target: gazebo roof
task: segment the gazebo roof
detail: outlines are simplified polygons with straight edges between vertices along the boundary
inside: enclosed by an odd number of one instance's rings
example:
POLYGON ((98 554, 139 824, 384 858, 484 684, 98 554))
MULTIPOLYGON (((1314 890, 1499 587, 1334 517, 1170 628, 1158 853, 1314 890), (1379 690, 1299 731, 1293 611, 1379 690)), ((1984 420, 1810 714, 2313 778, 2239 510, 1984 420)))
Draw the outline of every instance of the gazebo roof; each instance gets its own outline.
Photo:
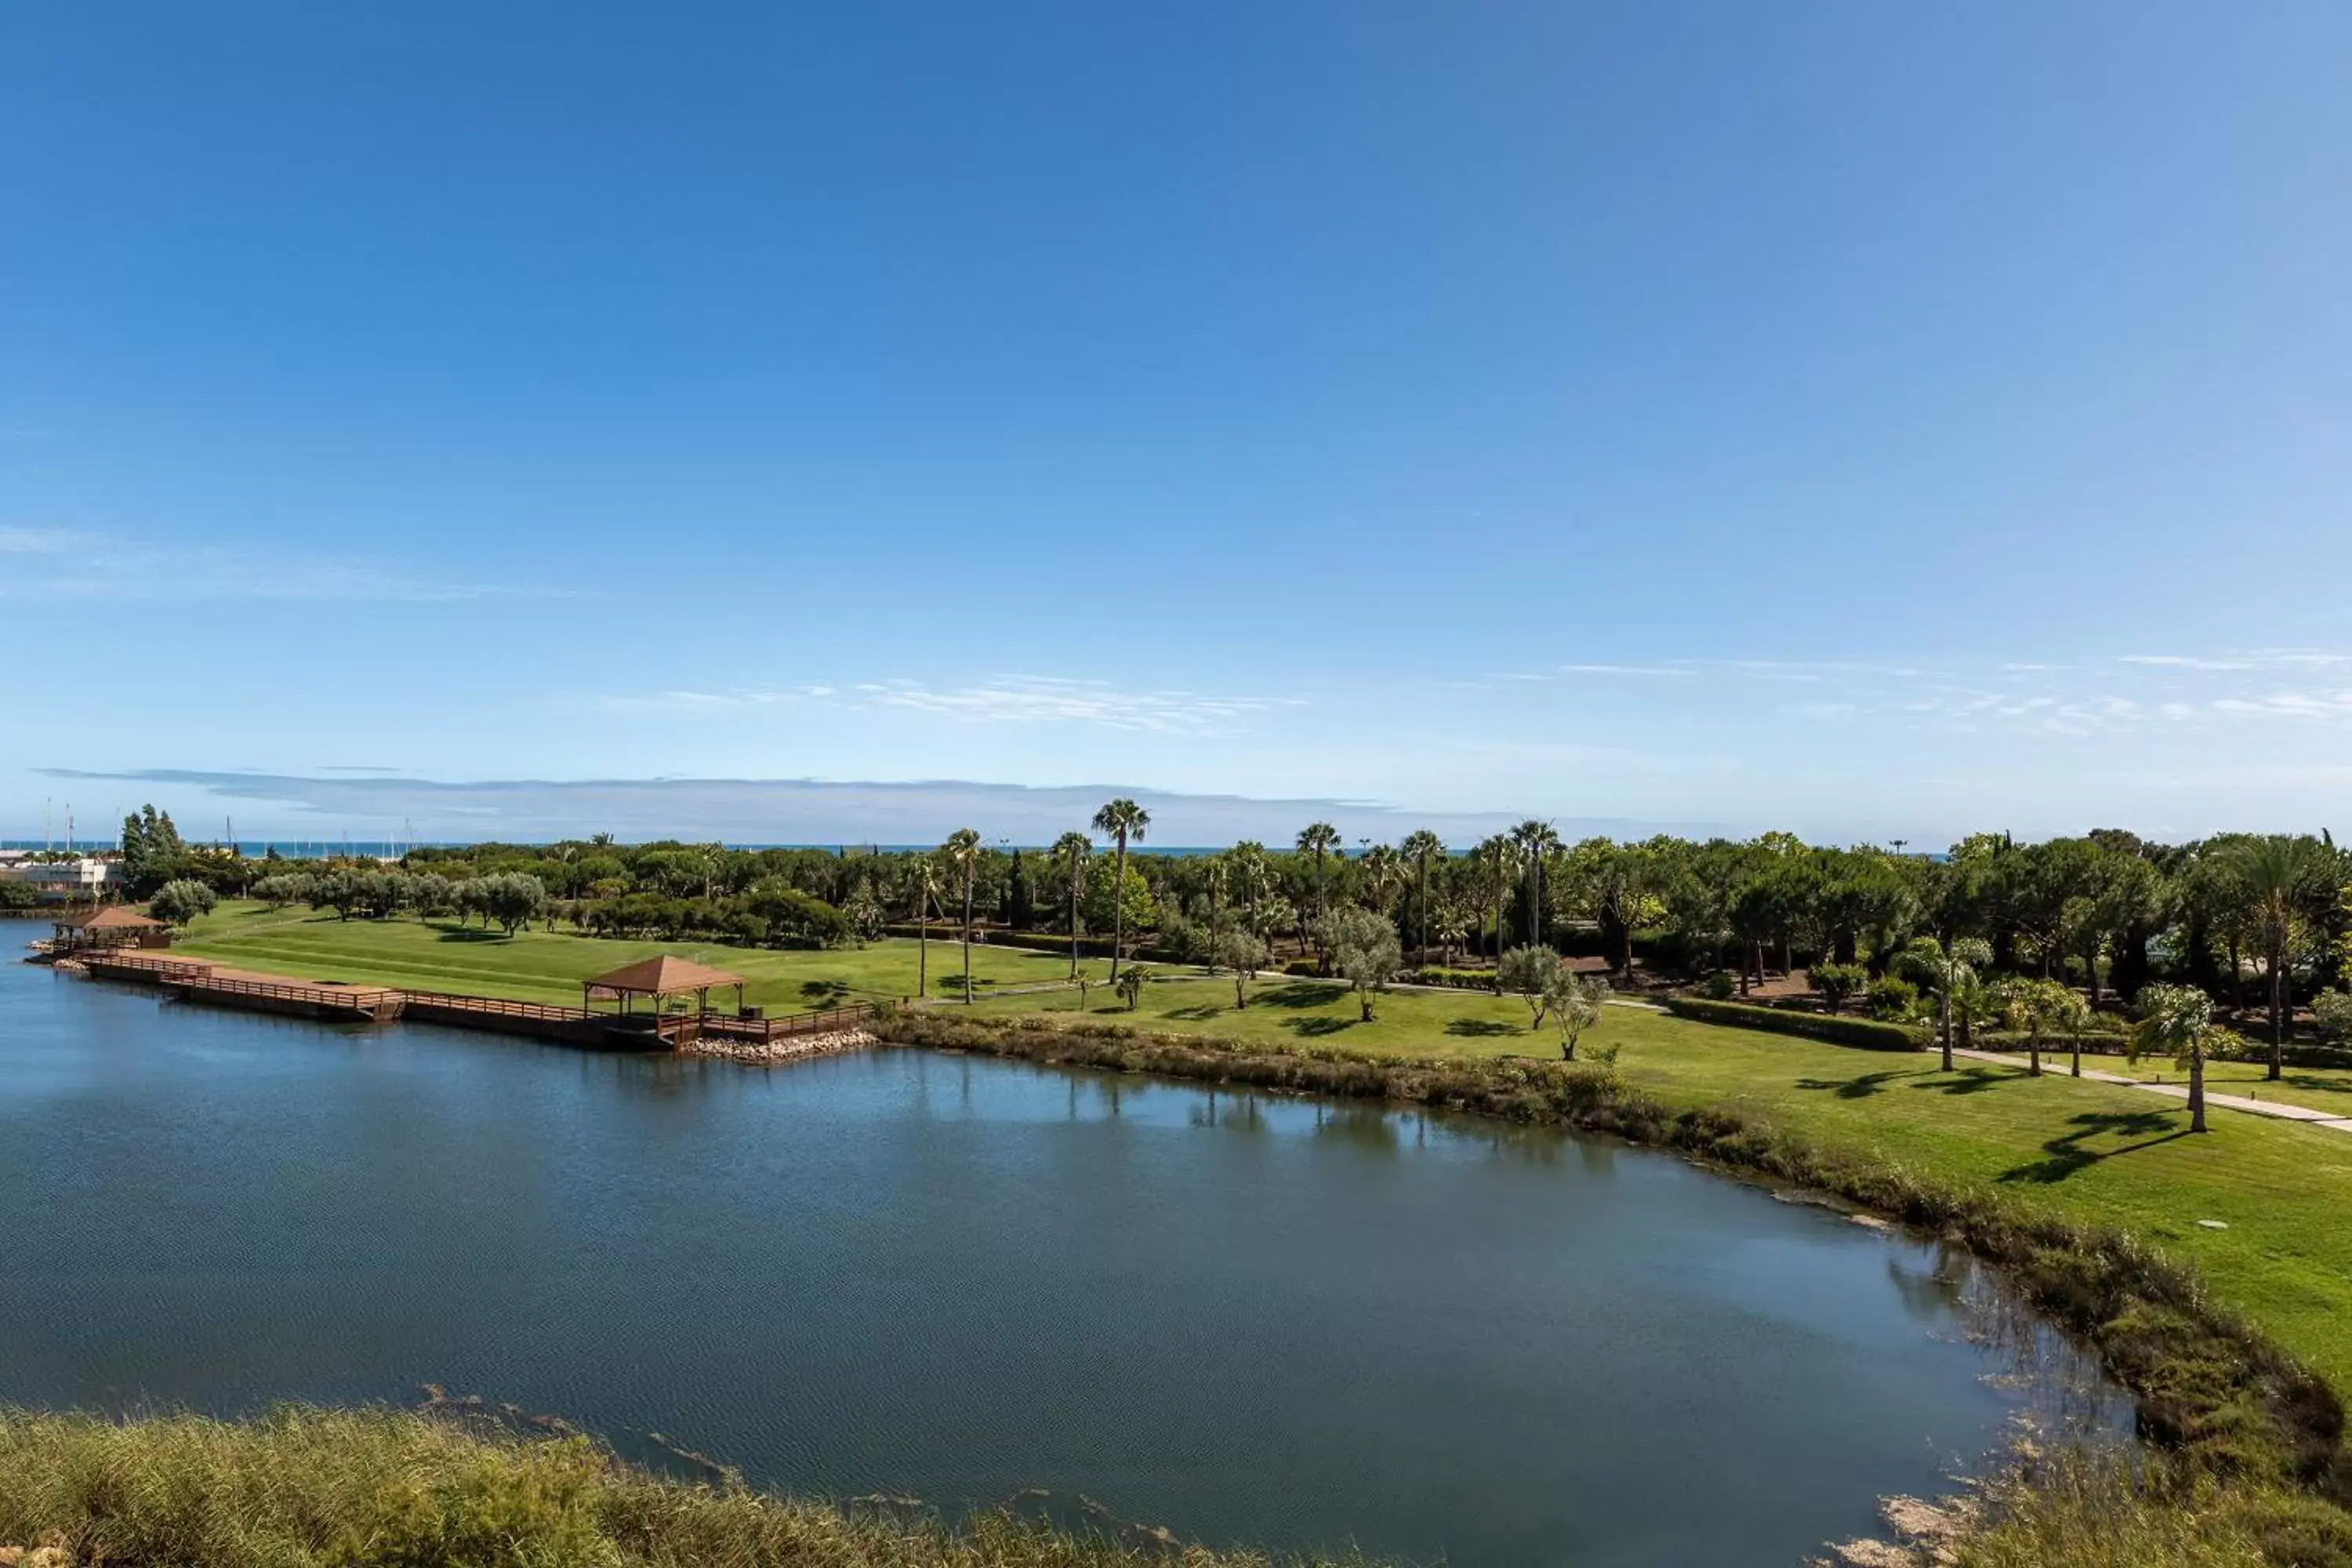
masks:
POLYGON ((627 965, 609 973, 583 982, 588 989, 615 994, 662 995, 746 983, 743 977, 665 953, 627 965))
POLYGON ((165 923, 140 914, 125 906, 110 906, 88 914, 57 923, 79 930, 148 930, 162 929, 165 923))

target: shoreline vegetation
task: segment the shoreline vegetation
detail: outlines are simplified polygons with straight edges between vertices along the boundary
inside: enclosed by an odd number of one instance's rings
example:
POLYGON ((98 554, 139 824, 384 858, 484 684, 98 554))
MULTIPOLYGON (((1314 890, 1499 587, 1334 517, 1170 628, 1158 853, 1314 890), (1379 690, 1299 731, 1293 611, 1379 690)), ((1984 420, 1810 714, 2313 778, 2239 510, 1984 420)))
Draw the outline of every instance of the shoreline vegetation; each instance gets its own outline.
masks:
POLYGON ((1286 1557, 1182 1544, 1141 1532, 1068 1530, 999 1510, 950 1523, 919 1508, 785 1498, 731 1484, 676 1481, 628 1465, 586 1436, 526 1436, 482 1424, 381 1407, 350 1410, 287 1406, 244 1423, 180 1414, 115 1422, 100 1416, 0 1409, 0 1557, 21 1568, 114 1563, 124 1568, 1308 1568, 1356 1559, 1286 1557))

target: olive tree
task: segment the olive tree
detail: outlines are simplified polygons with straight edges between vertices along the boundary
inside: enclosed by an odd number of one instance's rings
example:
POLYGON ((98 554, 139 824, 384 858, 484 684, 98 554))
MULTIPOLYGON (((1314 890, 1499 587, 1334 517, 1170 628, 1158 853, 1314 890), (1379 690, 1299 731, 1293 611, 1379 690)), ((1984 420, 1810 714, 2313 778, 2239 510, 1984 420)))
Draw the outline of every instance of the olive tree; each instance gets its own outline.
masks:
POLYGON ((1562 966, 1558 956, 1543 947, 1528 944, 1507 951, 1497 963, 1496 983, 1500 991, 1519 995, 1530 1008, 1530 1031, 1539 1027, 1545 1015, 1547 988, 1562 966))
POLYGON ((1601 1022, 1609 986, 1602 977, 1580 975, 1563 963, 1557 963, 1545 983, 1542 998, 1544 1015, 1549 1017, 1559 1034, 1563 1060, 1574 1061, 1580 1035, 1601 1022))
POLYGON ((1359 999, 1361 1021, 1370 1022, 1374 1018, 1372 994, 1384 990, 1402 965, 1402 952, 1395 926, 1387 917, 1362 909, 1342 908, 1316 923, 1316 941, 1359 999))
POLYGON ((150 911, 152 917, 176 926, 184 926, 199 916, 211 912, 216 904, 216 895, 206 883, 190 879, 177 879, 163 883, 150 901, 150 911))
POLYGON ((1218 963, 1233 972, 1237 1010, 1246 1006, 1245 984, 1271 961, 1266 942, 1244 927, 1236 923, 1220 933, 1215 949, 1218 963))

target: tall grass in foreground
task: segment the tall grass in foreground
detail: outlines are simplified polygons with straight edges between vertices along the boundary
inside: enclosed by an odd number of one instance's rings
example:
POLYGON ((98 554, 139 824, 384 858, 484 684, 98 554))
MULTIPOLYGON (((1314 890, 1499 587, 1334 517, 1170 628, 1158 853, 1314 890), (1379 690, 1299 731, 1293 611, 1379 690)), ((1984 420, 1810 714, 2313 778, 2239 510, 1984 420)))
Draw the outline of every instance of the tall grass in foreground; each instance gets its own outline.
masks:
POLYGON ((436 1418, 382 1408, 341 1411, 289 1407, 249 1424, 177 1415, 118 1424, 99 1416, 0 1411, 0 1544, 63 1546, 79 1563, 207 1568, 752 1568, 772 1564, 846 1568, 1270 1568, 1264 1555, 1117 1542, 993 1512, 950 1530, 938 1521, 668 1480, 621 1464, 586 1438, 530 1439, 467 1429, 436 1418))
POLYGON ((2116 1456, 2063 1449, 1993 1484, 1975 1519, 1936 1561, 1961 1568, 2291 1568, 2339 1563, 2352 1551, 2352 1521, 2316 1499, 2273 1486, 2222 1485, 2158 1464, 2137 1469, 2116 1456))

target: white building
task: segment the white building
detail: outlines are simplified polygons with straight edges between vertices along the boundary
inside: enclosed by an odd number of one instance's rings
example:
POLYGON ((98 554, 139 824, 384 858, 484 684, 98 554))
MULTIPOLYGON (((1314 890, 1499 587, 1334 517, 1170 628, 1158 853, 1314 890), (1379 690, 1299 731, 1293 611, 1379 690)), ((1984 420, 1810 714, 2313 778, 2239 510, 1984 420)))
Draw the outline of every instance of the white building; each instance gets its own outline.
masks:
POLYGON ((17 858, 0 863, 0 880, 33 886, 43 893, 71 899, 92 899, 119 879, 120 867, 113 861, 86 858, 57 862, 33 862, 17 858))

